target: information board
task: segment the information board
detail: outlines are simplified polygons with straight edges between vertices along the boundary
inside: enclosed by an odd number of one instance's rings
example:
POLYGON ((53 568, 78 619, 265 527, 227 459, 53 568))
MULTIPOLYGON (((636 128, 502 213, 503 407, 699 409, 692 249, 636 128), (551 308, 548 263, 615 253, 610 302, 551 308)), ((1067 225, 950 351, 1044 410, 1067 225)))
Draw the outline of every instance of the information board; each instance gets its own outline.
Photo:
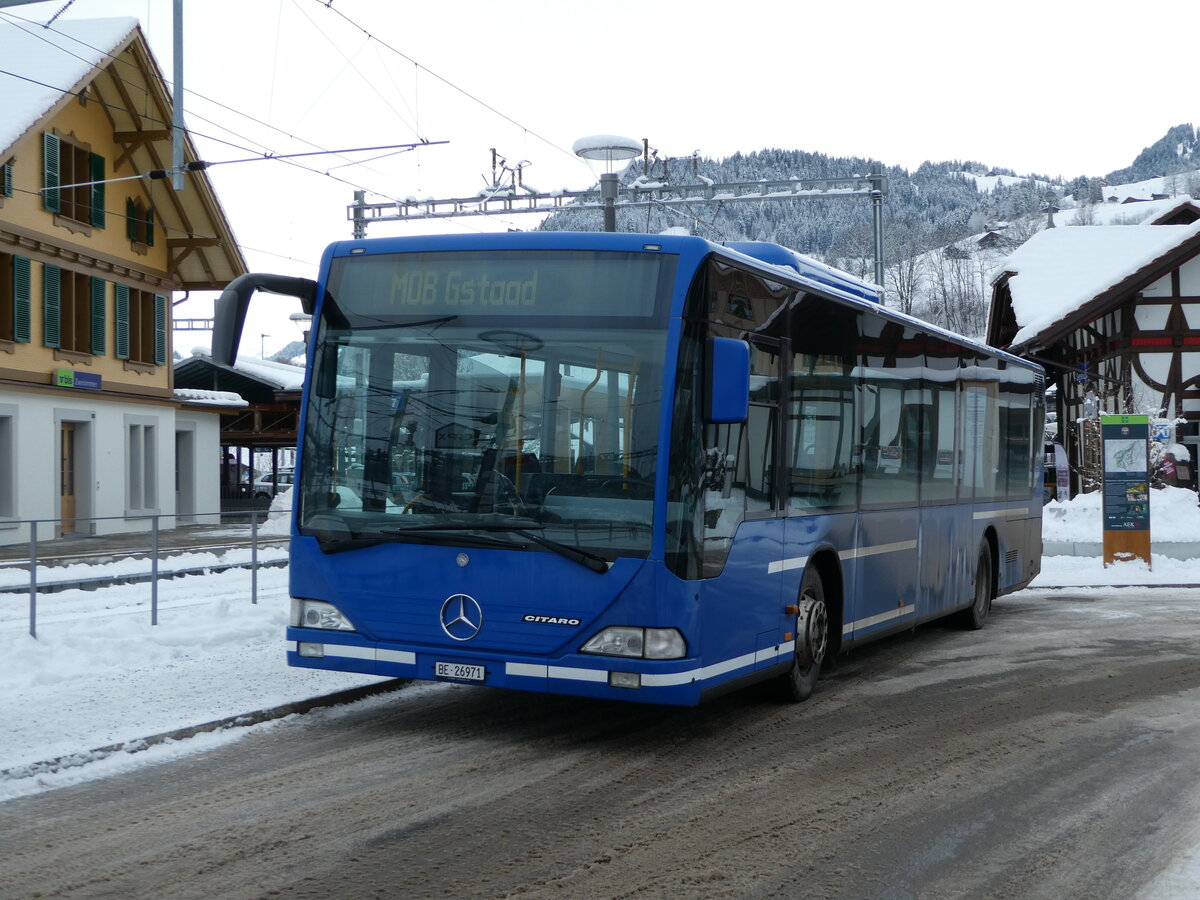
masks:
POLYGON ((1150 564, 1150 542, 1149 457, 1148 449, 1149 420, 1147 416, 1119 415, 1101 417, 1104 467, 1103 505, 1104 523, 1104 560, 1106 566, 1113 562, 1139 558, 1150 564))

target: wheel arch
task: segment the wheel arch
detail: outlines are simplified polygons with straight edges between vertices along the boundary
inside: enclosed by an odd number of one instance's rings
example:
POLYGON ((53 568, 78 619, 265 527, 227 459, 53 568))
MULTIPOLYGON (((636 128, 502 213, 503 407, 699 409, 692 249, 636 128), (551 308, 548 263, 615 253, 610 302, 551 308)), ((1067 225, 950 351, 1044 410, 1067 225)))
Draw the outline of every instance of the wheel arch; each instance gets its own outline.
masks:
POLYGON ((845 598, 844 579, 840 560, 835 550, 831 547, 824 547, 810 555, 808 566, 820 576, 825 595, 825 600, 831 624, 830 633, 830 646, 827 658, 837 655, 841 648, 844 622, 845 598))
POLYGON ((988 544, 990 553, 991 581, 991 595, 989 602, 995 600, 999 592, 999 538, 995 527, 990 524, 985 529, 980 541, 988 544))

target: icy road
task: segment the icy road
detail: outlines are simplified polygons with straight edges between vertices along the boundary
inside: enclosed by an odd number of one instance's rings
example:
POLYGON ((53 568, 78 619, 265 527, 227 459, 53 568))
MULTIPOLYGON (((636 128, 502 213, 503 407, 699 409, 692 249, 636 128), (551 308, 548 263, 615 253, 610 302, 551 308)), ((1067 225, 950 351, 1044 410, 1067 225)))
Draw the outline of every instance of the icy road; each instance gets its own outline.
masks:
POLYGON ((245 737, 182 758, 0 804, 1 897, 431 897, 985 897, 1198 897, 1195 851, 1200 845, 1200 590, 1163 588, 1034 589, 998 601, 987 627, 976 634, 933 625, 846 656, 806 705, 780 706, 760 691, 734 695, 695 710, 670 710, 439 685, 422 686, 252 729, 245 737))

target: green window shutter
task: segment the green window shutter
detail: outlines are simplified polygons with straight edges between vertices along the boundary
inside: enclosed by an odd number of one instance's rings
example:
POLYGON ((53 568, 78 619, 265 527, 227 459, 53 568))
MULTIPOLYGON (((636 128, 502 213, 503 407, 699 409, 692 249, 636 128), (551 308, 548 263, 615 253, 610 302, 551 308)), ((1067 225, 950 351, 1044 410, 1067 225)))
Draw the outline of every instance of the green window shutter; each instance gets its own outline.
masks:
POLYGON ((145 244, 148 246, 154 246, 154 227, 155 217, 153 209, 148 209, 146 213, 145 222, 145 244))
POLYGON ((126 225, 126 233, 129 240, 133 241, 137 241, 138 219, 136 205, 132 198, 127 198, 125 207, 126 225))
POLYGON ((91 197, 91 209, 90 222, 95 228, 105 228, 105 161, 102 156, 92 153, 89 157, 89 179, 92 183, 90 187, 91 197))
POLYGON ((154 361, 156 365, 165 365, 167 361, 167 298, 162 295, 154 295, 154 320, 155 324, 154 361))
POLYGON ((60 347, 60 309, 61 287, 61 270, 57 266, 43 265, 43 322, 44 342, 45 346, 55 348, 60 347))
POLYGON ((12 197, 12 165, 5 163, 0 169, 0 195, 7 197, 12 197))
POLYGON ((93 276, 90 281, 91 295, 91 319, 90 352, 95 355, 104 355, 106 351, 106 301, 107 283, 102 279, 93 276))
POLYGON ((129 286, 118 284, 115 287, 115 321, 116 355, 118 359, 129 360, 129 340, 130 336, 129 317, 129 286))
POLYGON ((31 268, 29 259, 17 256, 13 258, 13 273, 14 303, 13 326, 14 342, 30 343, 30 316, 31 268))
POLYGON ((61 202, 59 189, 60 183, 60 150, 58 138, 49 133, 43 133, 43 205, 45 209, 56 213, 61 211, 61 202))

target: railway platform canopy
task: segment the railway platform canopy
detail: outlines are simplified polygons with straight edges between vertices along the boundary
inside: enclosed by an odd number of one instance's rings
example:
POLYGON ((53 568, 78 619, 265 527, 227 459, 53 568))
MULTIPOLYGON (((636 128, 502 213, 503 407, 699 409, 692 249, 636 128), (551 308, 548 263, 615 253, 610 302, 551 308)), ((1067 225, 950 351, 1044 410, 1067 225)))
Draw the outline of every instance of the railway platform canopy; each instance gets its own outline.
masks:
POLYGON ((220 365, 204 352, 194 350, 192 356, 175 364, 175 387, 237 393, 247 401, 247 407, 229 409, 221 415, 221 504, 223 510, 258 508, 265 504, 251 490, 255 471, 275 476, 292 461, 297 442, 297 432, 304 372, 304 367, 256 358, 238 357, 231 366, 220 365))

